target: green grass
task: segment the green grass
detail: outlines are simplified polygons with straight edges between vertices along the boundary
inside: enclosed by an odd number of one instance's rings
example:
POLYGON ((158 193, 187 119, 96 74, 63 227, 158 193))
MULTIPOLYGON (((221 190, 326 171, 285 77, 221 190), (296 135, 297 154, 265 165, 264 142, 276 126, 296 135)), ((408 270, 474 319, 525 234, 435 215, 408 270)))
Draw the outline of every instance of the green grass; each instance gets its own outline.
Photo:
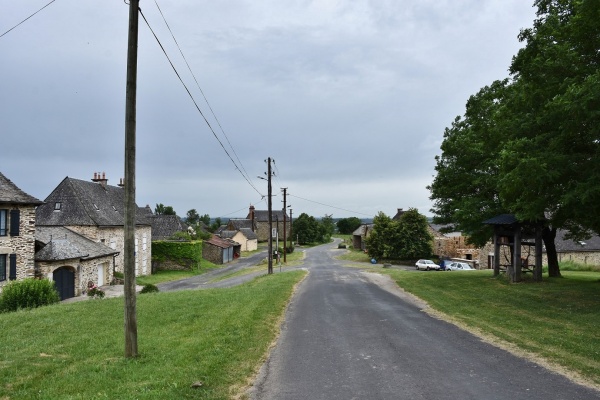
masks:
POLYGON ((136 284, 139 285, 153 284, 155 285, 159 283, 173 281, 187 278, 205 273, 210 270, 221 267, 218 265, 206 260, 202 259, 200 266, 191 270, 171 271, 170 270, 164 271, 158 271, 150 275, 136 277, 136 284))
POLYGON ((242 392, 263 361, 268 347, 276 337, 281 317, 295 284, 305 275, 301 270, 257 278, 249 283, 229 289, 156 293, 138 296, 137 304, 139 358, 124 359, 123 298, 116 298, 55 305, 27 311, 0 314, 3 349, 0 358, 0 399, 228 399, 242 392), (202 388, 191 388, 192 383, 202 381, 202 388))
POLYGON ((491 335, 524 350, 541 356, 555 365, 562 366, 599 385, 600 381, 600 308, 600 274, 591 272, 575 272, 563 271, 563 278, 549 278, 545 275, 543 283, 528 282, 517 284, 509 284, 504 276, 494 278, 491 271, 418 273, 408 270, 377 270, 391 275, 402 288, 428 302, 430 306, 462 324, 491 335))
MULTIPOLYGON (((266 258, 254 266, 247 267, 237 271, 227 274, 221 275, 210 281, 212 283, 221 281, 235 277, 250 274, 256 272, 264 271, 264 273, 267 273, 268 267, 267 268, 268 262, 266 258)), ((304 259, 304 252, 300 251, 296 251, 290 254, 287 254, 286 258, 286 262, 284 263, 282 258, 281 264, 283 268, 287 267, 296 266, 302 264, 302 260, 304 259)), ((273 268, 278 270, 279 266, 274 258, 273 263, 273 268)))

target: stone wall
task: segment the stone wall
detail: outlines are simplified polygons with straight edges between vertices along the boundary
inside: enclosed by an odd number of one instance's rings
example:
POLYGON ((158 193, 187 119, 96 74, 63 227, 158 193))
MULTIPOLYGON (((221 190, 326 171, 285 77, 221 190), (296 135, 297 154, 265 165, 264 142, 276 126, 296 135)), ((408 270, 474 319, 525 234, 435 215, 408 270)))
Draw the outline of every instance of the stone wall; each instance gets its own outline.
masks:
MULTIPOLYGON (((268 241, 270 233, 269 228, 269 222, 256 221, 256 230, 255 232, 258 238, 258 242, 263 242, 268 241)), ((272 223, 273 229, 277 228, 279 233, 279 239, 281 243, 283 240, 283 231, 284 233, 283 226, 283 221, 279 221, 278 225, 275 220, 272 223)), ((291 232, 290 229, 290 221, 286 221, 286 239, 289 240, 291 232)))
MULTIPOLYGON (((0 236, 0 254, 7 254, 7 280, 0 282, 0 287, 8 282, 10 263, 8 254, 16 254, 17 270, 16 268, 17 280, 33 277, 35 273, 34 257, 35 251, 35 208, 32 206, 5 204, 0 204, 0 209, 20 209, 19 236, 10 236, 10 232, 7 236, 0 236)), ((10 227, 10 221, 7 221, 7 227, 10 227)), ((10 220, 10 211, 8 217, 10 220)))
POLYGON ((76 259, 66 260, 62 260, 55 262, 39 262, 37 266, 40 275, 52 281, 54 271, 60 268, 65 267, 75 272, 74 276, 75 280, 75 296, 79 296, 85 293, 88 287, 88 283, 91 282, 99 286, 107 285, 113 280, 112 255, 91 260, 82 260, 76 259))
MULTIPOLYGON (((68 226, 68 228, 94 241, 102 243, 120 253, 115 258, 115 268, 119 273, 124 271, 124 227, 109 227, 83 226, 68 226)), ((146 275, 151 274, 151 226, 137 226, 135 232, 135 253, 136 275, 146 275)))

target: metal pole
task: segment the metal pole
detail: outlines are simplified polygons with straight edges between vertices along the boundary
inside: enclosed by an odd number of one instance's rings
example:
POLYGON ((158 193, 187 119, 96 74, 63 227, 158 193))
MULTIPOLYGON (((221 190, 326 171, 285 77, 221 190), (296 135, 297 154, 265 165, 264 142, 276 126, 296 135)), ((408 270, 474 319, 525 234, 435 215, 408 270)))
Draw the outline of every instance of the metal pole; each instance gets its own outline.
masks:
POLYGON ((125 216, 124 227, 124 284, 125 312, 124 318, 125 332, 125 357, 130 358, 138 356, 137 332, 135 258, 135 216, 136 212, 135 197, 135 167, 136 145, 136 99, 137 77, 137 63, 139 0, 130 0, 128 46, 127 59, 126 96, 125 129, 125 199, 124 212, 125 216))

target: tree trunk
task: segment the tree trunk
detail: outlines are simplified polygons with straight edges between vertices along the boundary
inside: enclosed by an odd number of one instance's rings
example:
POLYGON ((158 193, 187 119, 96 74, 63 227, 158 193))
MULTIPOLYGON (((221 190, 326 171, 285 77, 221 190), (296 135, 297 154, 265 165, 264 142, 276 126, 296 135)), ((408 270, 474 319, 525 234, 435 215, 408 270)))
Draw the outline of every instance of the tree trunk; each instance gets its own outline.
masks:
POLYGON ((551 228, 547 227, 543 227, 542 236, 546 250, 547 257, 548 261, 548 269, 549 277, 561 277, 558 261, 557 252, 555 242, 556 232, 556 228, 551 228))

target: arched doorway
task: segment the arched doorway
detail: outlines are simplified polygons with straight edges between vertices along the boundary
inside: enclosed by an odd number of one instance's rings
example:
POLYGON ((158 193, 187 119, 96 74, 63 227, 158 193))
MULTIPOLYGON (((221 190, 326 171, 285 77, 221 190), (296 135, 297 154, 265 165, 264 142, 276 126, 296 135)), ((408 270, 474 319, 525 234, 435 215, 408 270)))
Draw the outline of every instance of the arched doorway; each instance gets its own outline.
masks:
POLYGON ((62 267, 57 269, 53 273, 53 278, 61 300, 64 300, 75 296, 75 274, 71 267, 62 267))

